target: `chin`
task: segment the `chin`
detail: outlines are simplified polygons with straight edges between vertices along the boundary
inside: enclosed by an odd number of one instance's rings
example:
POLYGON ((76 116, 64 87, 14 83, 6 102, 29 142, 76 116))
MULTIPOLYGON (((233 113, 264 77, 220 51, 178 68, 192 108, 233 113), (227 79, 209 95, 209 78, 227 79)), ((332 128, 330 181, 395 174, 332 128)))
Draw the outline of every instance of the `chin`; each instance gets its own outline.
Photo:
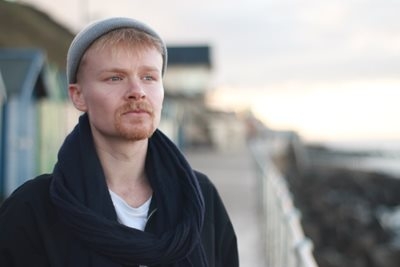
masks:
POLYGON ((153 127, 139 127, 141 128, 136 127, 134 128, 127 129, 121 128, 117 128, 119 135, 127 140, 132 141, 138 141, 150 138, 156 129, 153 127))

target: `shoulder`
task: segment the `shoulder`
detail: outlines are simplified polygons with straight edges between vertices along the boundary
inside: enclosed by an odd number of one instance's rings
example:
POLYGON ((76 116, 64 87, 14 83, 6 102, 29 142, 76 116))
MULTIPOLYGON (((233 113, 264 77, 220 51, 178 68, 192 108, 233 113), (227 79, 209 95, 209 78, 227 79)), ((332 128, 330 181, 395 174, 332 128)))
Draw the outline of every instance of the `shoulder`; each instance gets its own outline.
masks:
POLYGON ((208 176, 201 172, 194 170, 195 176, 196 176, 203 194, 204 198, 207 198, 205 199, 212 197, 212 198, 216 197, 219 198, 219 194, 217 189, 213 182, 210 180, 208 176))
POLYGON ((206 207, 206 211, 210 218, 214 218, 214 220, 223 218, 225 220, 229 220, 223 201, 214 183, 210 180, 208 176, 203 173, 198 171, 194 171, 199 183, 202 192, 206 207))
POLYGON ((33 179, 27 181, 16 189, 10 196, 6 199, 5 204, 9 202, 18 201, 24 202, 29 201, 40 198, 47 194, 48 194, 49 187, 52 176, 52 175, 48 174, 44 174, 37 177, 33 179))
POLYGON ((33 179, 29 180, 16 189, 3 203, 0 207, 0 215, 4 215, 4 213, 10 213, 12 210, 21 213, 26 210, 30 208, 35 208, 35 210, 39 206, 46 205, 44 206, 50 205, 49 192, 49 187, 52 175, 46 174, 37 177, 33 179))
POLYGON ((49 218, 53 218, 52 206, 49 195, 49 187, 51 175, 43 175, 26 182, 13 192, 4 202, 0 208, 0 228, 3 232, 0 236, 0 266, 10 266, 10 260, 14 262, 13 266, 28 266, 29 264, 37 266, 47 266, 46 261, 46 257, 42 254, 44 243, 44 236, 51 231, 49 222, 49 218))
POLYGON ((52 176, 51 174, 45 174, 38 176, 35 178, 27 181, 18 188, 15 190, 13 194, 24 194, 28 196, 29 196, 33 193, 35 193, 34 195, 38 195, 35 192, 38 190, 42 191, 44 190, 48 190, 52 176), (34 192, 31 191, 34 190, 34 192))
POLYGON ((214 186, 208 177, 203 173, 196 170, 194 170, 194 173, 200 185, 200 186, 205 187, 211 187, 209 186, 213 187, 214 186))
POLYGON ((214 266, 238 266, 238 258, 237 241, 235 232, 233 226, 223 202, 216 187, 210 179, 203 173, 195 171, 195 173, 202 191, 205 204, 205 219, 202 234, 202 239, 203 245, 208 256, 208 261, 214 266))
POLYGON ((31 228, 39 221, 46 221, 54 215, 54 209, 49 193, 49 187, 52 175, 42 175, 26 182, 14 191, 3 203, 0 207, 0 228, 7 226, 11 229, 15 229, 17 224, 21 228, 31 228))

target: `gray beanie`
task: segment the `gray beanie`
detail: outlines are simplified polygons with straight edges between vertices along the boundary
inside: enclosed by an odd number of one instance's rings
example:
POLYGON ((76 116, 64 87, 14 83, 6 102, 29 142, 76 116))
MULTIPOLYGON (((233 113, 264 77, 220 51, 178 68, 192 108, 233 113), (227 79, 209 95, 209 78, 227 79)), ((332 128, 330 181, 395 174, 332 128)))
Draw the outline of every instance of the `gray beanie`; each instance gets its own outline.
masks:
POLYGON ((162 74, 164 74, 167 63, 167 49, 165 44, 161 37, 152 29, 148 26, 139 21, 130 18, 120 17, 113 18, 109 18, 92 23, 87 26, 75 36, 69 48, 67 56, 67 75, 68 83, 76 83, 76 74, 82 57, 91 44, 100 37, 111 31, 121 28, 133 28, 144 32, 160 40, 163 46, 163 61, 162 74))

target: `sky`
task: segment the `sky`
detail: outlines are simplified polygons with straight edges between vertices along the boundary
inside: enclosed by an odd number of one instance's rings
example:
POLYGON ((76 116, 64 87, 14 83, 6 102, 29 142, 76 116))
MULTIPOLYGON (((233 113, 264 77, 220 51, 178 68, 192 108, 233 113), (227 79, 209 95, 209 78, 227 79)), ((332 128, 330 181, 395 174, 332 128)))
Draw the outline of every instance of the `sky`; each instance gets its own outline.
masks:
POLYGON ((209 96, 210 101, 215 108, 236 109, 250 109, 271 128, 295 130, 307 140, 327 140, 400 140, 400 124, 398 120, 400 113, 400 30, 400 0, 333 0, 329 1, 313 0, 219 0, 188 1, 178 0, 161 1, 115 0, 111 1, 93 0, 24 0, 35 4, 75 32, 89 21, 110 16, 129 16, 143 21, 155 28, 169 45, 190 44, 207 44, 211 46, 214 68, 214 75, 210 85, 213 89, 209 96))

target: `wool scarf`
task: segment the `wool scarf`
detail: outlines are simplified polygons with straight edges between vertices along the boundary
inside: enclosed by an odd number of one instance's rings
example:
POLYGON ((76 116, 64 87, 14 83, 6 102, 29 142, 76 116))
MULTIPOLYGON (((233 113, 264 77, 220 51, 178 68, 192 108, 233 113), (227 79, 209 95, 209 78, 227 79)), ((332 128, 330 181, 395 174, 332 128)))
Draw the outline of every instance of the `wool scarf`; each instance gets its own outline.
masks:
MULTIPOLYGON (((203 248, 200 241, 200 234, 203 224, 205 207, 200 187, 192 169, 179 150, 161 131, 157 130, 149 139, 145 167, 145 171, 153 190, 153 200, 157 208, 155 224, 155 230, 151 232, 142 231, 122 225, 117 220, 117 216, 107 186, 104 173, 99 159, 96 152, 87 114, 83 114, 74 130, 68 135, 60 149, 53 173, 54 178, 50 187, 50 195, 61 219, 68 229, 79 241, 80 246, 88 248, 92 253, 92 265, 97 267, 110 266, 110 261, 117 264, 112 266, 165 266, 184 267, 193 266, 206 267, 207 263, 203 248)), ((80 248, 76 248, 77 254, 70 260, 79 264, 82 253, 80 248)))

